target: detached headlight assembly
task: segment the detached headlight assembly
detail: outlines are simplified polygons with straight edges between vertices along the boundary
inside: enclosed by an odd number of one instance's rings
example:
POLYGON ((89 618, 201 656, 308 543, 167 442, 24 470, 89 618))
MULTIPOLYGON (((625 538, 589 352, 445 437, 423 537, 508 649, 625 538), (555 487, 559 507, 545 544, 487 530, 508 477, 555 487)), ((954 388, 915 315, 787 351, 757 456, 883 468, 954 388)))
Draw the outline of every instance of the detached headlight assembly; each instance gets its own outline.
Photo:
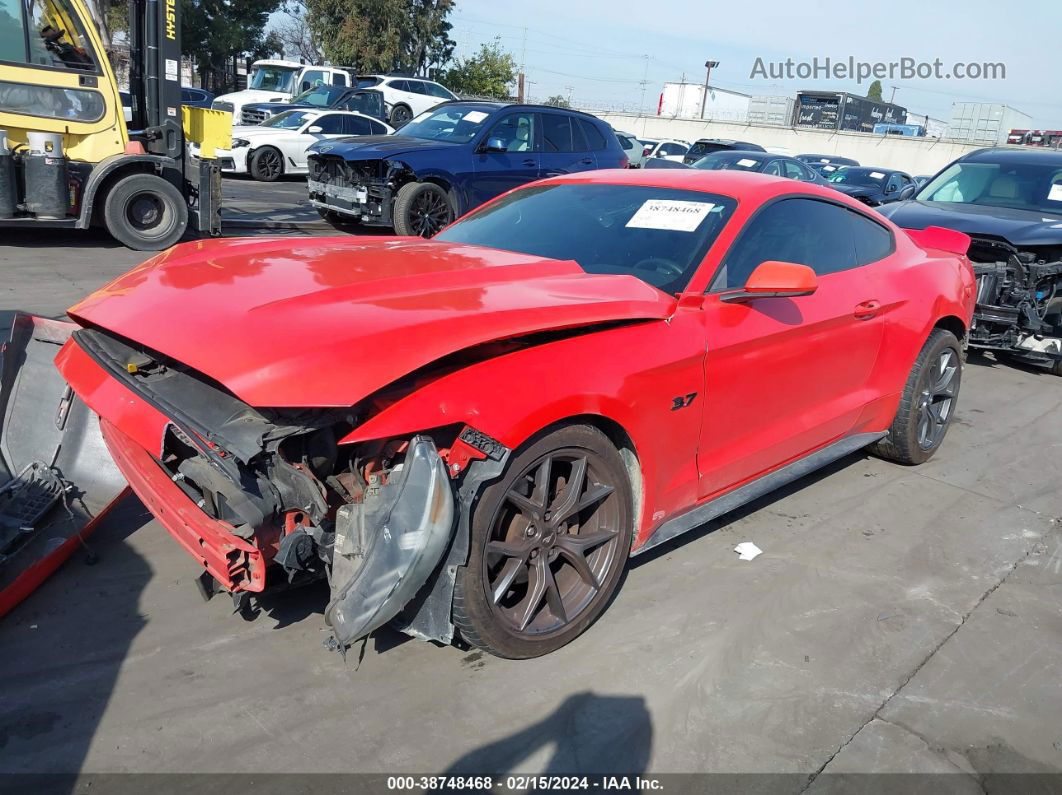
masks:
POLYGON ((248 147, 250 144, 248 140, 239 138, 233 138, 232 141, 232 148, 237 148, 248 147))

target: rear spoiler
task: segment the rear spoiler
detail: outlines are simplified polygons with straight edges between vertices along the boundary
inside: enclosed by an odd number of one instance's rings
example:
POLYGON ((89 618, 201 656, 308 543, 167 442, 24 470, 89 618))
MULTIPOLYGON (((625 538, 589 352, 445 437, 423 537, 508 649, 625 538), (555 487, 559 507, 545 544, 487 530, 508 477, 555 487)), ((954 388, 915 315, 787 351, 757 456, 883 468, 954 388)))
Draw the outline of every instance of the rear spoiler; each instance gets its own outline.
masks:
POLYGON ((929 226, 924 229, 905 229, 910 238, 920 247, 924 249, 934 249, 953 254, 966 255, 971 244, 971 239, 969 235, 958 231, 937 226, 929 226))

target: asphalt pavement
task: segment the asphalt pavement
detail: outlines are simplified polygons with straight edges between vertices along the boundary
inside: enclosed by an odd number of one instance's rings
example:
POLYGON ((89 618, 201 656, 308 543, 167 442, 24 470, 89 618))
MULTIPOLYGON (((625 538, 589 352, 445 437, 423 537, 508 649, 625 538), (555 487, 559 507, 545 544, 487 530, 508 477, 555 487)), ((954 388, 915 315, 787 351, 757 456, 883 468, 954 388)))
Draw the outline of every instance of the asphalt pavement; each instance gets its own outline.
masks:
MULTIPOLYGON (((0 772, 478 772, 777 773, 764 789, 823 791, 851 784, 839 774, 936 773, 931 790, 990 792, 997 773, 1062 773, 1062 378, 976 356, 967 364, 956 420, 939 454, 923 467, 904 468, 859 453, 636 560, 611 608, 582 638, 542 660, 515 662, 412 640, 386 629, 345 658, 325 650, 322 614, 327 592, 317 586, 269 597, 253 622, 234 614, 226 598, 203 603, 192 583, 199 569, 133 499, 93 537, 96 565, 76 556, 0 625, 0 772), (753 561, 740 561, 733 548, 750 540, 765 552, 753 561)), ((47 242, 8 233, 0 243, 4 311, 23 309, 58 317, 75 300, 145 258, 97 235, 49 234, 47 242)), ((226 192, 250 191, 249 202, 269 200, 251 183, 227 181, 226 192)))

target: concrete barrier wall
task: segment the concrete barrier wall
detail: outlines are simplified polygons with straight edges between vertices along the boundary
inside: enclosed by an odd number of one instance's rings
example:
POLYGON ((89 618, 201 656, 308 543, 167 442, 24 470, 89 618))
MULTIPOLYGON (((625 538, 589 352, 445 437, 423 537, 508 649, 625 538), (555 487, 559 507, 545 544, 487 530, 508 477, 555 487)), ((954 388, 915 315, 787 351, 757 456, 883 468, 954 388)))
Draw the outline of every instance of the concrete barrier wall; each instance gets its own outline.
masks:
POLYGON ((611 124, 615 128, 641 137, 674 138, 690 141, 700 138, 728 138, 749 141, 765 147, 783 147, 792 155, 808 153, 834 154, 854 158, 863 165, 901 170, 913 175, 932 175, 959 156, 984 146, 932 139, 874 135, 863 133, 829 131, 810 129, 637 115, 629 113, 603 112, 594 114, 611 124))

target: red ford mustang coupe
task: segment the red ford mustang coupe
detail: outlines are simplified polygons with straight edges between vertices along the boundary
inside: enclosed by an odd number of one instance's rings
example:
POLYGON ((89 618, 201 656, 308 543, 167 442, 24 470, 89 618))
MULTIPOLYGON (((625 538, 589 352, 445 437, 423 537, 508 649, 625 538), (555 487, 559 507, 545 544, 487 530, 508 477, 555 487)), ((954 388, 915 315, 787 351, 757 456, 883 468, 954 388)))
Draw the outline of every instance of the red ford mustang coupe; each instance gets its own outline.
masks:
POLYGON ((434 238, 250 239, 184 244, 149 260, 69 310, 79 328, 56 359, 64 378, 97 414, 113 459, 154 516, 203 568, 200 582, 207 593, 227 591, 240 598, 275 586, 327 577, 332 595, 325 614, 341 649, 388 621, 417 637, 464 642, 511 659, 540 656, 574 639, 604 610, 629 558, 850 452, 866 447, 905 465, 924 462, 939 448, 954 414, 975 290, 965 234, 934 228, 909 233, 834 190, 756 174, 664 170, 593 172, 536 183, 502 196, 448 227, 434 238))

